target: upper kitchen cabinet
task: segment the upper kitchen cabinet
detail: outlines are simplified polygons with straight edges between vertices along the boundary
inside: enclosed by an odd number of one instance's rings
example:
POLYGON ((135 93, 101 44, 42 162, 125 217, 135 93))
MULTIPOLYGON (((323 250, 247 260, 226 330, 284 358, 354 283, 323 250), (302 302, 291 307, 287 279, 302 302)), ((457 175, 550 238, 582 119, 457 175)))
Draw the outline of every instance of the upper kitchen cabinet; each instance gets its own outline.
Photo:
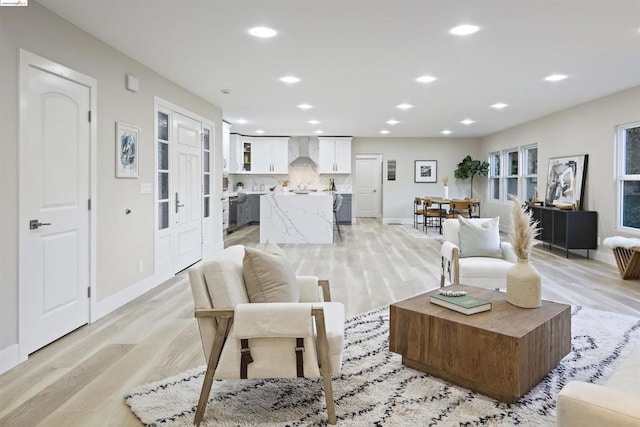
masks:
POLYGON ((243 139, 245 139, 242 135, 236 134, 230 134, 229 155, 229 173, 243 173, 244 152, 243 145, 243 139))
POLYGON ((278 138, 269 138, 253 137, 251 145, 251 166, 250 171, 254 174, 288 174, 288 137, 278 138))
POLYGON ((223 121, 222 134, 222 151, 223 163, 222 167, 223 169, 223 173, 227 173, 230 172, 230 125, 223 121))
POLYGON ((319 174, 351 174, 351 137, 318 137, 319 143, 319 174))

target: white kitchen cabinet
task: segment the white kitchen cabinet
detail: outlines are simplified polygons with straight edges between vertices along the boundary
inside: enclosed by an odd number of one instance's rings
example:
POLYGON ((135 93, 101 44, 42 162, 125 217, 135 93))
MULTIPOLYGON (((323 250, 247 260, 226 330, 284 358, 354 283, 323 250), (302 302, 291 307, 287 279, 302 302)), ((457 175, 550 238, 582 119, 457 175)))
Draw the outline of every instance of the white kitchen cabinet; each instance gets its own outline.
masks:
POLYGON ((229 155, 229 173, 242 173, 243 167, 243 136, 238 134, 230 134, 229 155))
POLYGON ((230 125, 223 121, 222 136, 222 153, 223 163, 222 167, 223 173, 229 173, 230 171, 230 125))
POLYGON ((253 138, 251 145, 251 173, 256 174, 288 174, 288 138, 253 138))
POLYGON ((351 174, 351 137, 319 137, 319 174, 351 174))

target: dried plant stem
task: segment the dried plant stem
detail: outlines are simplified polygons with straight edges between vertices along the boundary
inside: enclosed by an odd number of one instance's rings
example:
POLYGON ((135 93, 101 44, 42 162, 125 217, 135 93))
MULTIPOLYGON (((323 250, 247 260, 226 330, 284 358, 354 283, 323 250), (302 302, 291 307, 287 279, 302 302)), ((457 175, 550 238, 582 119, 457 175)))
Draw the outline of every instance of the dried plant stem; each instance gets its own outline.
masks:
POLYGON ((521 259, 528 259, 536 237, 539 233, 538 222, 533 220, 532 213, 524 208, 520 199, 510 194, 509 196, 512 201, 511 219, 512 231, 510 238, 515 254, 521 259))

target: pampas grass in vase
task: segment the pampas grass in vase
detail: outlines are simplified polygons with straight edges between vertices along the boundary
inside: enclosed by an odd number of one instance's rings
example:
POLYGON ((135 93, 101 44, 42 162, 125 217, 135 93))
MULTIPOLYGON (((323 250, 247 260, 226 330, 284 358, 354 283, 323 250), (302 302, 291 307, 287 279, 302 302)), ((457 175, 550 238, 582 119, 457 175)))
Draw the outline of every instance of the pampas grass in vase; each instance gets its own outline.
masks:
POLYGON ((524 308, 536 308, 541 306, 541 277, 535 268, 529 264, 529 257, 539 231, 537 227, 537 222, 533 221, 531 212, 526 210, 522 203, 517 197, 510 195, 512 201, 511 220, 512 231, 509 237, 518 261, 515 265, 507 270, 506 280, 507 284, 507 301, 513 305, 524 308))

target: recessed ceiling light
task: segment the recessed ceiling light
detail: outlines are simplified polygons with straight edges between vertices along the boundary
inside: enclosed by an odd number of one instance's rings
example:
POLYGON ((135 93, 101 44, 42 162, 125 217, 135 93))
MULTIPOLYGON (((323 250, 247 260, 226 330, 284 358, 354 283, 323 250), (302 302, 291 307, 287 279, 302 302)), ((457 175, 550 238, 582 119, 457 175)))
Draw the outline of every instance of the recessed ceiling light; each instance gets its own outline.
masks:
POLYGON ((303 103, 304 104, 299 104, 297 107, 301 109, 306 110, 313 108, 313 106, 309 104, 303 103))
POLYGON ((403 110, 405 110, 413 108, 413 105, 405 103, 403 103, 399 105, 396 107, 403 110))
POLYGON ((568 76, 560 74, 553 74, 544 78, 544 80, 552 82, 560 81, 566 79, 568 76))
POLYGON ((252 36, 262 38, 269 38, 274 36, 278 33, 275 30, 267 27, 254 27, 249 30, 249 32, 252 36))
POLYGON ((249 122, 245 119, 237 119, 235 122, 235 123, 240 124, 245 124, 249 122))
POLYGON ((429 75, 426 75, 415 78, 417 79, 415 80, 421 83, 429 83, 434 81, 438 79, 437 78, 429 75))
POLYGON ((321 123, 320 121, 313 119, 306 122, 312 125, 316 125, 321 123))
POLYGON ((383 130, 382 130, 378 133, 383 134, 389 134, 390 132, 390 131, 385 129, 383 130))
POLYGON ((443 134, 448 135, 452 133, 453 132, 447 129, 444 130, 440 132, 443 134))
POLYGON ((507 104, 499 102, 490 106, 493 108, 498 109, 502 109, 508 106, 507 104))
POLYGON ((314 133, 318 134, 322 134, 325 132, 321 130, 317 130, 315 131, 314 132, 314 133))
POLYGON ((390 121, 389 119, 386 123, 393 126, 394 125, 398 124, 399 122, 398 120, 392 119, 390 121))
POLYGON ((470 25, 464 24, 466 25, 460 25, 453 28, 449 31, 451 34, 458 35, 467 35, 472 34, 478 31, 479 27, 474 25, 470 25))
POLYGON ((255 133, 259 134, 263 134, 266 132, 264 131, 265 130, 259 129, 255 131, 255 133))
POLYGON ((285 76, 278 79, 281 81, 288 84, 294 84, 300 82, 300 79, 294 76, 285 76))
POLYGON ((461 121, 462 124, 469 125, 475 122, 476 121, 474 121, 470 119, 466 119, 461 121))

